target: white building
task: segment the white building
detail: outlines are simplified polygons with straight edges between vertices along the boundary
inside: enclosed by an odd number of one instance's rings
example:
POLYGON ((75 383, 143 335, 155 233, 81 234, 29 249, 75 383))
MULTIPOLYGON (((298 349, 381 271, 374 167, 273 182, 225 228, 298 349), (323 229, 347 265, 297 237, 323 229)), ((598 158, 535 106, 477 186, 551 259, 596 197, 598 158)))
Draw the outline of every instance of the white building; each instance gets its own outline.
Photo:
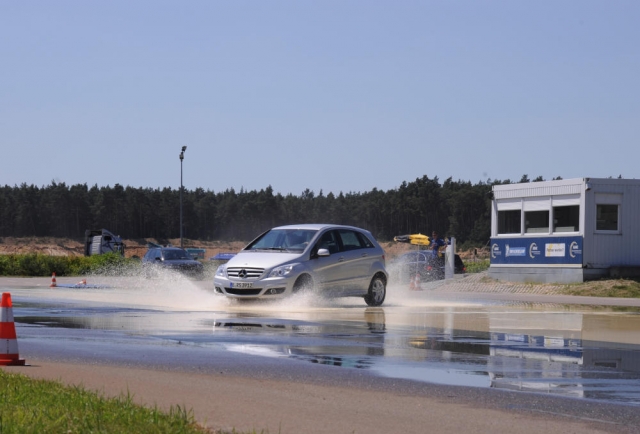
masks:
POLYGON ((491 263, 488 275, 499 280, 533 282, 572 283, 609 276, 639 275, 640 271, 640 180, 589 178, 501 185, 493 186, 491 241, 491 263))

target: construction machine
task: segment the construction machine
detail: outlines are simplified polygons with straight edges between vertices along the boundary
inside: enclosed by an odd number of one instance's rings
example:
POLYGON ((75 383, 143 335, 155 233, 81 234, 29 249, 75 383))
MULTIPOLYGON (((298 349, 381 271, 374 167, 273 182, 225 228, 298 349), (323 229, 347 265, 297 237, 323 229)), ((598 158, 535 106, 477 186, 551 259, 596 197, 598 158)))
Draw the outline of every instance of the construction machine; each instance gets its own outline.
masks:
POLYGON ((125 245, 119 235, 115 235, 106 229, 101 229, 99 230, 85 230, 85 241, 84 252, 85 256, 90 256, 103 254, 113 252, 120 253, 124 258, 125 250, 125 245))

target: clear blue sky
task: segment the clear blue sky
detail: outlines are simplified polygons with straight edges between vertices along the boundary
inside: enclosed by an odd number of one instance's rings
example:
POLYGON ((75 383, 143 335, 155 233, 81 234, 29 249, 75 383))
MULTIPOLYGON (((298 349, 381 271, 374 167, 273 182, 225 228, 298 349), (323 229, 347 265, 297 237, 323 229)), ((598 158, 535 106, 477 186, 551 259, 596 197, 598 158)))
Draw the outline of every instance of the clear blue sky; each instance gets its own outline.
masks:
POLYGON ((182 175, 185 188, 260 190, 271 185, 275 192, 299 194, 307 188, 317 193, 364 192, 376 188, 386 191, 422 176, 477 182, 494 179, 518 181, 524 173, 533 178, 617 177, 640 178, 640 11, 639 1, 427 1, 324 0, 188 1, 32 1, 0 0, 0 185, 47 185, 54 182, 160 188, 180 186, 180 148, 187 145, 182 175))

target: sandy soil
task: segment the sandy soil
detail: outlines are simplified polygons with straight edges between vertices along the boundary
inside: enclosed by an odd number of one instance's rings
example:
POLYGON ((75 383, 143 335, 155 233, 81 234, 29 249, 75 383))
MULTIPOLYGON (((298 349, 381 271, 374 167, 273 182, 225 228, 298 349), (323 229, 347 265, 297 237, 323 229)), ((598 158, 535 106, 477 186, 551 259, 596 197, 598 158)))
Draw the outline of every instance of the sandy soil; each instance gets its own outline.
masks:
MULTIPOLYGON (((37 253, 55 256, 84 256, 84 245, 82 241, 62 238, 42 237, 26 237, 22 238, 8 237, 0 238, 0 254, 22 254, 37 253)), ((217 241, 205 242, 189 240, 183 240, 185 247, 194 248, 202 248, 206 250, 205 259, 222 252, 235 252, 245 246, 247 242, 221 242, 217 241)), ((157 239, 147 238, 149 239, 129 240, 123 240, 125 245, 125 256, 128 257, 136 256, 141 257, 147 252, 147 242, 158 243, 157 239)), ((170 239, 169 243, 176 246, 180 245, 180 239, 170 239)))

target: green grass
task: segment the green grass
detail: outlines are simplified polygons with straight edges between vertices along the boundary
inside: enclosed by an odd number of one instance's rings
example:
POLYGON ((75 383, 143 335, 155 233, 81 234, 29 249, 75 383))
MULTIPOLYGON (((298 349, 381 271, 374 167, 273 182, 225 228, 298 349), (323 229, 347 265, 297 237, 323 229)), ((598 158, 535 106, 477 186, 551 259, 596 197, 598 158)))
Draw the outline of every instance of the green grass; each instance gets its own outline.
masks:
POLYGON ((129 268, 139 268, 140 264, 138 260, 123 257, 115 253, 87 257, 69 256, 52 256, 41 254, 20 254, 0 255, 0 276, 45 277, 50 276, 55 272, 57 276, 78 276, 88 274, 102 274, 117 270, 123 271, 129 268))
POLYGON ((562 290, 562 294, 571 295, 602 297, 627 298, 640 298, 640 280, 636 279, 605 279, 601 280, 576 284, 568 285, 562 290))
POLYGON ((172 406, 167 414, 155 407, 151 408, 133 404, 133 395, 125 394, 111 398, 87 390, 80 386, 66 386, 56 381, 33 379, 25 375, 10 373, 0 368, 0 434, 27 434, 54 433, 77 434, 93 433, 108 434, 112 433, 197 434, 268 434, 267 430, 246 432, 208 429, 196 424, 192 411, 178 406, 172 406))
POLYGON ((488 270, 490 263, 490 259, 481 260, 473 261, 471 260, 465 261, 465 265, 466 273, 477 273, 482 272, 488 270))
POLYGON ((150 408, 134 405, 131 395, 122 395, 116 398, 106 398, 77 386, 67 387, 60 383, 46 380, 37 380, 21 375, 0 370, 0 434, 19 433, 153 433, 205 433, 210 432, 195 423, 192 412, 178 406, 172 407, 168 413, 164 413, 155 408, 150 408))
POLYGON ((120 269, 128 267, 135 267, 141 265, 138 260, 123 257, 116 253, 109 253, 105 255, 87 256, 51 256, 38 253, 0 255, 0 276, 44 277, 56 272, 56 276, 79 276, 91 273, 97 274, 107 272, 112 269, 120 269))
MULTIPOLYGON (((580 283, 564 285, 560 290, 559 293, 567 295, 599 297, 624 298, 640 298, 640 279, 601 279, 603 280, 589 281, 580 283)), ((466 273, 477 273, 485 271, 490 267, 490 259, 484 259, 486 260, 470 261, 465 262, 466 273)), ((492 283, 494 280, 486 276, 480 281, 484 283, 492 283)), ((529 283, 533 286, 537 283, 529 283)), ((539 285, 547 285, 540 282, 539 285)))

